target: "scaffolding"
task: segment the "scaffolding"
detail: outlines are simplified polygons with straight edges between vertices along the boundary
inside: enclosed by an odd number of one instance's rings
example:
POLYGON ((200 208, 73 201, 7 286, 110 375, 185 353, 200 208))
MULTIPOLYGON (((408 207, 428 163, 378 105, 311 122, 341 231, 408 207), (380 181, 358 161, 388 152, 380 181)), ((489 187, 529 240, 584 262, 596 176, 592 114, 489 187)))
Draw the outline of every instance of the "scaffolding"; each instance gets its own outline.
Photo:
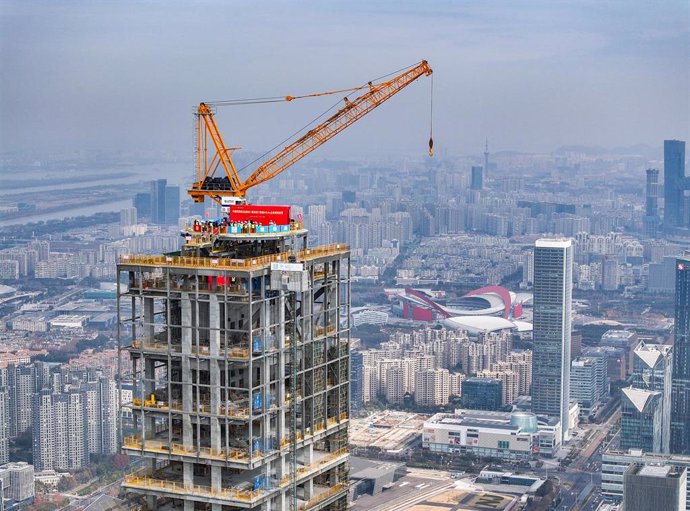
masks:
POLYGON ((240 509, 272 510, 343 509, 347 503, 347 432, 349 416, 349 340, 350 264, 348 247, 341 244, 297 250, 294 238, 290 243, 275 242, 272 246, 291 250, 242 259, 202 257, 197 246, 191 246, 178 255, 149 256, 133 255, 123 257, 118 264, 118 344, 121 356, 131 356, 132 372, 118 375, 120 392, 131 391, 131 400, 122 404, 133 417, 131 426, 121 427, 123 452, 145 458, 145 470, 126 476, 122 486, 148 508, 225 511, 240 509), (290 268, 299 272, 288 276, 290 268))

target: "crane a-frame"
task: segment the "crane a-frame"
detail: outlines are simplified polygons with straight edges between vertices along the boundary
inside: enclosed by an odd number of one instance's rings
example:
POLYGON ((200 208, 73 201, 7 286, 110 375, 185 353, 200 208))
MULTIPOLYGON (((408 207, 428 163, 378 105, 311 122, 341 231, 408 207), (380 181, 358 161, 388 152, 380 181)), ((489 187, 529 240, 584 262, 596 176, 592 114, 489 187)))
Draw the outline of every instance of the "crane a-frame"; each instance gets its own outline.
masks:
MULTIPOLYGON (((367 89, 364 93, 352 100, 345 98, 343 107, 328 119, 285 147, 261 165, 246 179, 241 179, 232 159, 232 153, 235 148, 227 148, 214 118, 213 103, 201 103, 196 111, 197 123, 197 162, 197 180, 187 192, 195 202, 203 202, 206 196, 225 205, 245 202, 247 190, 276 176, 355 122, 420 77, 432 75, 432 70, 425 59, 390 79, 379 83, 369 82, 366 86, 348 90, 367 89), (213 177, 221 166, 226 174, 221 177, 213 177)), ((283 100, 290 101, 297 98, 286 96, 283 100)), ((431 156, 433 144, 431 138, 429 151, 431 156)), ((321 93, 308 96, 317 96, 332 93, 321 93)))

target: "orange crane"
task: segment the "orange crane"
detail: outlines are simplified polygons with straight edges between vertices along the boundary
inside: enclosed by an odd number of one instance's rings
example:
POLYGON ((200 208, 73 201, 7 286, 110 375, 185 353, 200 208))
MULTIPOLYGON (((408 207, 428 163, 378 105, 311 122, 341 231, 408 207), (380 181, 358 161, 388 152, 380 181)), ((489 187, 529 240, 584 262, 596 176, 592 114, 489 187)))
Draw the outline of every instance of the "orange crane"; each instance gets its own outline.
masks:
MULTIPOLYGON (((196 113, 197 121, 196 162, 198 179, 187 192, 195 202, 203 202, 206 196, 223 205, 228 205, 246 202, 246 191, 276 176, 355 122, 388 99, 422 76, 431 76, 432 70, 426 61, 424 60, 390 79, 379 83, 370 82, 363 87, 294 97, 289 95, 278 100, 283 101, 291 101, 295 99, 367 89, 364 93, 352 100, 344 98, 344 106, 328 119, 285 147, 261 165, 247 179, 241 179, 232 159, 232 152, 238 148, 226 147, 215 120, 212 103, 201 103, 196 113), (214 177, 216 172, 221 166, 226 174, 219 178, 214 177)), ((433 156, 433 140, 429 139, 429 154, 433 156)))

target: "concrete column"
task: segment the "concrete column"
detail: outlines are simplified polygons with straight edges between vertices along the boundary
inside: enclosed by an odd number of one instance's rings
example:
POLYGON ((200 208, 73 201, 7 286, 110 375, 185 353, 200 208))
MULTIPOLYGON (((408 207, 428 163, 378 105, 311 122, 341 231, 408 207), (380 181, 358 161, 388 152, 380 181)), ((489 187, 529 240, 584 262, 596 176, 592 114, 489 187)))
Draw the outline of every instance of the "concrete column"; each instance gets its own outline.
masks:
POLYGON ((221 449, 220 425, 218 417, 220 413, 221 398, 220 397, 220 363, 220 329, 224 327, 220 323, 220 313, 218 300, 216 295, 210 295, 209 312, 209 324, 210 330, 209 335, 210 353, 211 357, 209 361, 210 401, 211 411, 213 415, 210 419, 211 449, 221 449))
POLYGON ((147 339, 152 339, 154 335, 154 299, 149 297, 144 297, 143 302, 143 318, 144 322, 142 335, 147 339))
POLYGON ((187 447, 193 447, 193 427, 190 415, 194 410, 193 395, 190 358, 192 341, 192 303, 188 293, 183 293, 181 303, 181 314, 182 336, 181 343, 182 347, 181 370, 182 389, 183 423, 183 444, 187 447))
MULTIPOLYGON (((153 380, 155 376, 154 360, 150 359, 144 359, 144 376, 145 380, 144 387, 144 394, 143 399, 144 401, 148 400, 155 389, 155 383, 153 380)), ((143 434, 144 438, 152 438, 155 434, 155 419, 150 415, 145 414, 143 424, 143 434)))
POLYGON ((308 500, 312 498, 314 495, 313 479, 309 479, 303 483, 304 492, 303 494, 304 500, 308 500))
POLYGON ((190 462, 183 462, 183 483, 186 487, 194 485, 194 479, 193 470, 194 464, 190 462))
POLYGON ((181 305, 181 342, 182 354, 188 355, 191 354, 192 336, 192 304, 188 293, 182 293, 180 307, 181 305))
POLYGON ((209 310, 209 324, 210 330, 209 334, 210 354, 213 357, 218 357, 220 350, 220 341, 221 335, 220 330, 225 326, 220 324, 220 316, 219 303, 216 295, 210 295, 209 310))
POLYGON ((211 487, 217 491, 222 489, 222 467, 216 466, 211 466, 211 487))
POLYGON ((155 511, 157 508, 157 497, 153 495, 147 495, 146 498, 146 504, 147 508, 151 511, 155 511))
POLYGON ((314 461, 313 444, 310 443, 304 447, 302 451, 303 462, 306 466, 311 465, 314 461))

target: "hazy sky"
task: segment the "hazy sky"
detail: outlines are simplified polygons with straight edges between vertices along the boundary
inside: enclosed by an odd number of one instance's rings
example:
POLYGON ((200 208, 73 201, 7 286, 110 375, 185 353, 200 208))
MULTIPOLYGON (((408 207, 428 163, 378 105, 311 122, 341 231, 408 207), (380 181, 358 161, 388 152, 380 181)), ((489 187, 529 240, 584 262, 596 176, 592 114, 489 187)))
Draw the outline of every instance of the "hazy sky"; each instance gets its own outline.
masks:
MULTIPOLYGON (((690 139, 690 2, 684 0, 458 1, 304 1, 284 2, 28 0, 0 1, 0 150, 71 151, 81 149, 162 150, 192 156, 193 106, 203 100, 298 94, 357 85, 426 58, 434 69, 434 137, 437 148, 469 154, 480 153, 486 136, 493 150, 549 151, 564 144, 615 146, 643 143, 658 146, 664 138, 690 139)), ((429 128, 429 79, 424 77, 322 148, 321 155, 388 153, 424 154, 429 128)), ((255 151, 268 149, 337 101, 336 97, 283 104, 224 108, 217 113, 227 144, 255 151)))

